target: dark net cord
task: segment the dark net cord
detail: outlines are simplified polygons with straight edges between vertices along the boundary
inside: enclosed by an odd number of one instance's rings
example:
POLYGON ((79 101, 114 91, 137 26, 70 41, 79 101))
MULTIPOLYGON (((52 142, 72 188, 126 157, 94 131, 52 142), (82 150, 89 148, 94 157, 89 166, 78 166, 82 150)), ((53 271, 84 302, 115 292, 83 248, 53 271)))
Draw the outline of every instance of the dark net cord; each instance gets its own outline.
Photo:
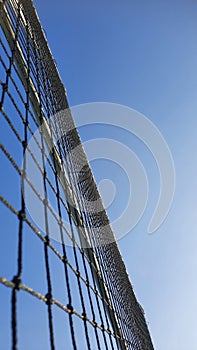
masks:
MULTIPOLYGON (((17 272, 13 279, 14 287, 12 290, 12 337, 13 341, 12 346, 13 350, 17 349, 17 292, 19 288, 19 284, 21 279, 22 267, 22 247, 23 225, 23 220, 25 213, 25 206, 24 199, 22 193, 22 188, 21 191, 21 208, 18 214, 19 223, 18 240, 18 251, 17 268, 17 272)), ((18 13, 16 25, 15 38, 14 45, 12 49, 12 54, 9 60, 9 67, 7 71, 5 83, 3 87, 1 99, 1 110, 4 103, 5 95, 8 90, 9 80, 11 74, 14 58, 18 36, 20 21, 20 6, 18 3, 17 13, 18 13)), ((24 138, 22 142, 23 146, 23 155, 25 154, 25 150, 27 142, 27 137, 26 126, 24 123, 24 138)), ((22 172, 22 185, 23 187, 24 179, 23 174, 25 171, 25 161, 22 172)), ((28 100, 28 91, 27 93, 27 102, 28 100)), ((27 119, 27 111, 26 113, 26 121, 27 119)))
MULTIPOLYGON (((8 220, 11 215, 18 217, 18 232, 15 238, 17 250, 16 272, 10 278, 0 277, 1 285, 11 288, 11 312, 12 350, 19 349, 23 336, 19 330, 20 312, 20 305, 17 294, 23 292, 45 303, 47 311, 48 327, 48 344, 51 349, 57 349, 59 341, 56 330, 57 315, 56 308, 63 311, 69 327, 64 329, 70 342, 64 348, 75 349, 115 349, 152 350, 153 347, 142 309, 136 299, 99 193, 71 115, 65 95, 65 91, 33 5, 30 0, 9 0, 0 2, 2 35, 0 42, 2 55, 0 61, 2 75, 0 100, 2 124, 6 129, 15 145, 20 145, 20 158, 4 137, 0 145, 0 154, 8 169, 13 169, 16 182, 20 179, 20 189, 15 190, 19 200, 17 205, 14 199, 0 193, 0 202, 6 209, 8 220), (42 292, 25 285, 24 274, 26 260, 24 240, 27 229, 29 235, 34 235, 43 246, 43 260, 46 276, 46 290, 42 292), (28 186, 31 190, 43 211, 44 230, 39 230, 27 212, 26 203, 26 190, 28 186), (54 257, 62 264, 64 273, 64 292, 66 304, 54 296, 57 292, 54 282, 53 261, 54 257), (30 157, 42 180, 42 192, 32 181, 27 169, 27 162, 30 157), (50 222, 52 216, 59 238, 59 246, 53 242, 53 227, 50 222), (39 155, 33 152, 29 144, 31 137, 34 141, 39 155), (50 202, 51 193, 55 201, 50 202), (81 320, 79 333, 79 324, 77 320, 81 320), (83 346, 81 342, 81 334, 83 338, 83 346), (39 133, 34 133, 39 127, 39 133), (70 248, 66 247, 68 240, 70 248), (80 164, 85 164, 81 169, 80 164)), ((16 232, 16 226, 11 228, 16 232)))

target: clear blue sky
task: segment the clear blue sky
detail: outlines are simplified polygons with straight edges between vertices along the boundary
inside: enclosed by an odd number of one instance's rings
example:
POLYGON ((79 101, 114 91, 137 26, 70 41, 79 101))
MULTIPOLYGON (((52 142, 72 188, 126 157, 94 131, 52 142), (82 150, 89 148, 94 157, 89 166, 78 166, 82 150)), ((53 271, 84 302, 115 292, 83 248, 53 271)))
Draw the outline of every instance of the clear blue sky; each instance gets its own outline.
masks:
MULTIPOLYGON (((148 204, 145 212, 138 225, 119 242, 120 249, 138 299, 144 309, 156 350, 196 350, 197 342, 196 322, 197 304, 196 298, 197 292, 196 272, 197 268, 197 237, 196 233, 197 221, 196 209, 197 205, 197 167, 195 153, 197 146, 196 130, 197 124, 196 114, 197 110, 197 71, 196 67, 197 57, 197 3, 193 0, 142 1, 116 0, 86 1, 72 0, 33 0, 39 15, 62 79, 66 87, 70 106, 91 102, 112 102, 128 106, 137 110, 145 115, 159 128, 170 148, 175 162, 176 178, 176 190, 173 204, 169 214, 162 226, 152 235, 147 235, 147 227, 155 207, 159 191, 159 179, 158 170, 150 153, 140 141, 120 131, 113 136, 133 149, 143 163, 147 173, 150 189, 148 204)), ((122 180, 123 173, 114 164, 104 163, 100 160, 92 164, 95 177, 98 182, 103 178, 111 177, 121 191, 117 192, 117 197, 110 207, 108 212, 111 219, 120 214, 127 200, 127 179, 122 180)), ((109 129, 95 126, 79 131, 83 141, 96 137, 108 137, 109 129)), ((35 288, 43 283, 42 274, 35 276, 34 284, 35 288)), ((7 265, 11 272, 15 265, 15 258, 11 267, 8 256, 7 265)), ((42 332, 33 323, 32 332, 42 332)), ((56 287, 59 283, 61 274, 57 272, 56 279, 56 287)), ((27 312, 29 303, 25 303, 23 313, 27 312)), ((35 261, 35 268, 40 269, 39 261, 35 261)), ((32 315, 39 311, 40 303, 38 309, 32 310, 32 315)), ((31 259, 27 256, 27 260, 32 267, 31 259)), ((61 334, 61 327, 56 330, 61 334)))
MULTIPOLYGON (((62 78, 67 90, 70 106, 82 103, 104 101, 124 104, 139 111, 149 118, 160 130, 168 143, 174 159, 176 171, 176 190, 173 205, 169 214, 163 225, 151 237, 147 233, 147 226, 154 208, 159 189, 158 172, 153 160, 142 146, 124 137, 125 143, 132 145, 144 165, 149 179, 150 191, 148 206, 142 219, 133 231, 119 242, 120 248, 138 298, 145 310, 147 319, 156 349, 161 350, 195 350, 197 345, 197 335, 195 325, 197 306, 196 298, 197 292, 196 272, 197 264, 197 238, 196 234, 197 218, 196 212, 197 204, 196 188, 197 182, 197 169, 195 153, 197 146, 196 132, 197 122, 196 116, 197 108, 197 46, 196 42, 197 34, 197 4, 194 0, 174 1, 118 1, 70 1, 60 0, 43 2, 36 0, 35 3, 62 78)), ((93 168, 96 178, 100 179, 102 175, 97 161, 93 168)), ((81 132, 82 137, 88 139, 88 132, 81 132)), ((99 132, 92 129, 89 138, 99 132)), ((116 138, 122 141, 123 137, 120 133, 116 138)), ((114 215, 112 204, 109 215, 114 215)), ((105 137, 108 131, 103 130, 105 137)))

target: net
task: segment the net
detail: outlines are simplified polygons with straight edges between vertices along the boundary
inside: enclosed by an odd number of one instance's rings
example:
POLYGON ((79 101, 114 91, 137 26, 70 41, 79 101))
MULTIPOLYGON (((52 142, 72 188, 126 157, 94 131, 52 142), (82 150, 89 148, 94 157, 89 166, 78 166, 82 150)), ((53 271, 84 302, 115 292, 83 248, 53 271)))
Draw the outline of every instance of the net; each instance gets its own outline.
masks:
POLYGON ((4 348, 21 349, 65 349, 120 349, 151 350, 153 347, 142 309, 136 299, 113 233, 72 117, 66 97, 66 93, 34 7, 31 0, 1 0, 1 69, 1 120, 0 132, 1 182, 0 205, 1 211, 0 286, 2 309, 0 320, 3 326, 2 343, 4 348))

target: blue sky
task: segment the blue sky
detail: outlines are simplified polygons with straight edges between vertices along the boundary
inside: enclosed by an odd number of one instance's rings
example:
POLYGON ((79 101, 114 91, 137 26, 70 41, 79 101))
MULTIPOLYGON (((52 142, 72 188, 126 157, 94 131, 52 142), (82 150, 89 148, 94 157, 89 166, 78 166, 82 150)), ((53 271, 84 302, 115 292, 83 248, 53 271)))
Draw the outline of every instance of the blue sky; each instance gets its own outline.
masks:
MULTIPOLYGON (((147 207, 141 220, 132 231, 119 241, 120 249, 137 296, 144 309, 156 350, 196 350, 197 336, 195 324, 197 308, 196 296, 197 292, 196 272, 197 268, 197 239, 196 235, 197 217, 196 213, 197 203, 196 189, 197 185, 197 168, 195 154, 197 144, 196 133, 197 121, 196 117, 197 105, 197 72, 196 68, 197 56, 197 25, 196 21, 197 4, 194 0, 140 1, 83 1, 67 0, 46 1, 36 0, 34 1, 62 79, 66 87, 70 106, 92 102, 111 102, 128 106, 142 113, 156 125, 163 135, 171 151, 174 160, 176 173, 176 189, 172 207, 165 221, 154 234, 148 235, 147 228, 159 195, 159 174, 153 157, 141 141, 122 131, 100 126, 92 126, 79 129, 82 140, 86 141, 93 138, 110 136, 130 147, 138 156, 143 164, 147 174, 150 189, 147 207)), ((120 214, 128 198, 128 180, 122 170, 112 163, 100 160, 91 163, 97 183, 103 178, 111 178, 115 183, 117 191, 115 200, 108 209, 109 217, 113 219, 120 214)), ((32 285, 36 287, 42 283, 41 275, 36 275, 32 285)), ((36 268, 40 269, 39 261, 35 260, 36 268)), ((40 249, 36 243, 32 243, 35 249, 40 249)), ((7 263, 11 272, 13 266, 9 265, 9 256, 7 263)), ((26 257, 30 267, 32 263, 30 258, 26 257)), ((32 323, 32 333, 36 329, 32 323)), ((11 244, 11 237, 6 241, 11 244)), ((56 279, 62 274, 57 273, 56 279)))
MULTIPOLYGON (((84 2, 59 0, 47 2, 36 0, 35 4, 39 14, 63 81, 67 89, 68 98, 71 106, 83 103, 105 101, 126 105, 137 110, 145 115, 159 128, 170 148, 175 162, 176 178, 176 190, 173 205, 167 218, 161 227, 151 236, 147 234, 147 226, 154 208, 159 191, 159 179, 156 166, 151 156, 141 143, 120 134, 115 137, 131 146, 142 162, 147 172, 150 189, 148 206, 141 220, 132 232, 118 242, 138 298, 145 310, 146 316, 156 349, 163 350, 175 350, 196 349, 197 339, 195 328, 195 317, 197 309, 196 295, 197 291, 196 272, 197 265, 196 250, 197 246, 196 229, 197 220, 196 209, 197 168, 195 158, 196 142, 197 80, 197 47, 196 43, 197 31, 196 17, 197 13, 197 5, 195 1, 117 1, 84 2)), ((104 128, 99 131, 92 128, 81 132, 82 139, 88 139, 98 134, 106 136, 108 131, 104 128)), ((102 179, 102 165, 100 160, 92 164, 96 180, 102 179)), ((112 205, 108 212, 112 217, 118 213, 118 207, 112 205)), ((116 170, 109 170, 109 176, 116 170)), ((111 165, 105 167, 106 171, 111 165)), ((122 202, 126 200, 123 195, 122 202)))

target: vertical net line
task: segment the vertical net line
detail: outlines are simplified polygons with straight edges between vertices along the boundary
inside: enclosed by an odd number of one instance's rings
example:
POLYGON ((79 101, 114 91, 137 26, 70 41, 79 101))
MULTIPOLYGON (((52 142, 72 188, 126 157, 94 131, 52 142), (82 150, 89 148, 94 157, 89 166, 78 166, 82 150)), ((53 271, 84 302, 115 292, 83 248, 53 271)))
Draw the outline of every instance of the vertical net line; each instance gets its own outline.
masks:
MULTIPOLYGON (((22 244, 23 224, 23 220, 25 213, 25 209, 22 191, 21 192, 21 208, 18 214, 19 223, 18 236, 18 247, 17 266, 17 270, 16 274, 13 278, 14 287, 12 291, 11 302, 11 312, 12 334, 12 349, 15 350, 17 349, 17 344, 18 340, 17 333, 17 294, 21 280, 22 266, 22 244)), ((9 79, 10 79, 16 48, 18 37, 20 21, 20 4, 18 4, 17 9, 17 15, 18 13, 16 24, 15 37, 14 44, 12 50, 11 56, 9 58, 9 67, 6 73, 6 80, 3 86, 3 90, 1 100, 1 110, 3 107, 5 96, 8 91, 9 79)), ((26 125, 24 129, 23 152, 23 156, 25 151, 27 137, 26 130, 26 125)), ((22 180, 21 178, 22 184, 24 181, 24 176, 22 173, 22 180)), ((25 172, 25 165, 24 163, 23 171, 25 172)), ((29 117, 26 113, 26 119, 29 117)), ((28 99, 28 92, 27 94, 27 101, 28 99)))
MULTIPOLYGON (((47 183, 46 177, 47 177, 46 167, 45 160, 45 153, 44 136, 42 128, 39 129, 39 130, 41 137, 41 154, 42 158, 43 176, 43 181, 44 199, 43 204, 44 202, 44 209, 45 229, 45 233, 46 233, 44 245, 45 266, 46 270, 47 286, 48 290, 45 296, 47 300, 46 302, 48 310, 49 333, 51 350, 55 350, 54 334, 53 325, 52 302, 51 304, 52 296, 52 289, 51 276, 49 258, 48 250, 48 246, 50 242, 50 237, 48 217, 47 206, 48 206, 47 183)), ((39 120, 41 126, 43 122, 42 113, 43 115, 42 109, 41 86, 38 66, 36 61, 37 86, 38 90, 39 106, 39 120)))
MULTIPOLYGON (((80 298, 82 309, 82 314, 84 317, 84 327, 85 331, 86 339, 88 350, 91 350, 90 342, 89 337, 87 325, 86 316, 86 311, 85 304, 83 296, 80 278, 80 274, 78 260, 76 251, 75 240, 75 236, 74 232, 72 219, 71 214, 72 212, 71 203, 68 203, 69 213, 70 213, 69 218, 69 222, 73 239, 73 248, 74 256, 77 272, 77 281, 79 290, 80 298)), ((68 169, 68 160, 66 156, 65 159, 67 167, 68 169)), ((69 170, 68 173, 69 181, 71 180, 69 170)), ((97 332, 96 335, 97 337, 97 332)))
POLYGON ((62 227, 62 220, 61 207, 59 198, 60 194, 59 188, 59 184, 57 174, 57 170, 55 173, 55 177, 57 192, 57 198, 58 212, 60 220, 60 233, 62 248, 64 260, 64 267, 65 277, 67 288, 68 298, 68 302, 67 306, 70 310, 71 311, 69 314, 69 324, 71 332, 71 334, 73 349, 76 350, 77 348, 76 344, 74 326, 72 316, 73 316, 72 309, 72 298, 71 294, 69 278, 68 273, 67 260, 68 262, 65 246, 64 237, 62 227))
POLYGON ((82 289, 81 285, 79 268, 77 256, 76 252, 75 241, 75 237, 74 232, 73 225, 71 217, 71 215, 69 215, 69 222, 71 229, 71 231, 73 239, 73 249, 74 255, 77 271, 77 280, 80 297, 81 304, 82 308, 82 312, 84 324, 84 328, 86 337, 86 339, 88 350, 91 350, 90 341, 88 332, 87 323, 86 317, 87 317, 86 311, 85 304, 83 296, 82 289))
POLYGON ((45 153, 44 148, 44 137, 42 131, 40 131, 41 136, 42 154, 42 162, 44 174, 43 176, 44 194, 44 207, 45 227, 45 231, 46 233, 44 246, 45 262, 46 271, 47 281, 48 290, 46 295, 48 308, 49 327, 50 331, 50 339, 51 349, 53 350, 55 349, 54 340, 53 324, 52 307, 51 303, 52 295, 52 287, 51 280, 50 265, 49 260, 48 247, 50 240, 49 235, 49 231, 48 214, 47 210, 48 200, 47 190, 46 175, 46 167, 44 153, 45 153))

